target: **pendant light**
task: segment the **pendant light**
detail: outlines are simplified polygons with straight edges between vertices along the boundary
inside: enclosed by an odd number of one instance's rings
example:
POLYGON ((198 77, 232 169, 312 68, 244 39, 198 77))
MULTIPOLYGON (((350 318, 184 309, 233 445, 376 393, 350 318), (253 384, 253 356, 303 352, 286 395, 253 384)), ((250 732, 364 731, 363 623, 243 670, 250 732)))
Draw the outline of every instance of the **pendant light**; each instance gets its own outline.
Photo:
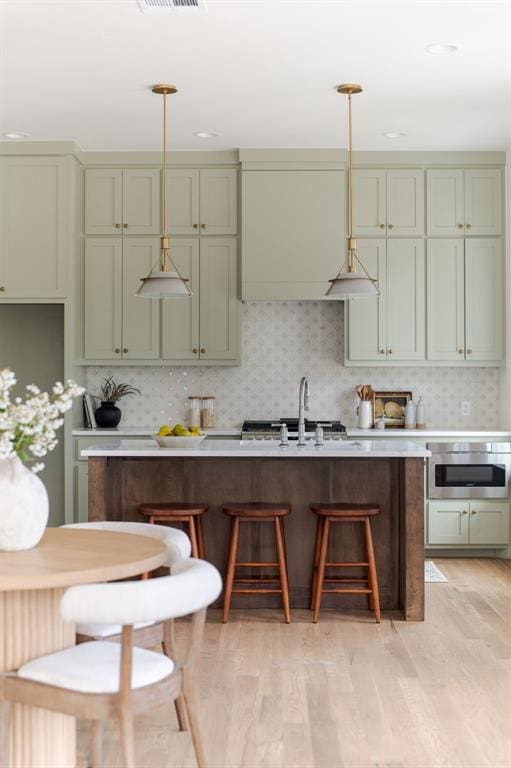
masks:
POLYGON ((177 88, 172 84, 157 84, 152 87, 152 92, 163 96, 163 157, 162 232, 160 243, 160 252, 158 261, 151 268, 150 272, 145 278, 141 278, 142 284, 137 291, 137 295, 146 298, 173 298, 191 295, 191 291, 187 284, 188 280, 181 276, 169 253, 169 239, 167 229, 167 156, 167 95, 177 93, 177 88))
POLYGON ((362 87, 357 84, 342 84, 337 89, 338 93, 348 96, 349 126, 349 140, 348 189, 348 258, 335 278, 329 281, 331 284, 325 296, 326 298, 341 300, 377 297, 379 293, 377 281, 370 277, 363 264, 357 256, 356 251, 356 240, 353 234, 353 192, 352 169, 352 121, 351 100, 352 94, 362 93, 362 87), (361 272, 356 271, 357 262, 361 268, 361 272))

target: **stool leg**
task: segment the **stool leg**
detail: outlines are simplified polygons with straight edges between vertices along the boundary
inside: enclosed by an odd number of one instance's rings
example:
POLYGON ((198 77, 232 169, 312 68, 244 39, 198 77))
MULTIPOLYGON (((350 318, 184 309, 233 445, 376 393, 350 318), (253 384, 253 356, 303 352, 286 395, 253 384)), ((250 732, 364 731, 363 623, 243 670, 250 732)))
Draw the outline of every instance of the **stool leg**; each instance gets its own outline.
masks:
POLYGON ((198 554, 199 558, 205 559, 205 554, 204 535, 203 528, 202 515, 198 515, 196 521, 197 534, 198 544, 198 554))
POLYGON ((227 571, 225 586, 223 616, 222 622, 227 624, 231 601, 236 561, 239 536, 239 518, 235 517, 231 519, 231 525, 228 560, 227 571))
POLYGON ((370 521, 367 517, 364 522, 365 528, 365 534, 368 565, 368 571, 369 587, 372 591, 371 595, 372 599, 376 623, 380 623, 381 618, 380 611, 379 591, 378 584, 376 566, 374 552, 370 521))
POLYGON ((310 609, 313 611, 317 579, 317 574, 319 559, 322 528, 322 517, 318 516, 317 519, 315 541, 313 563, 311 585, 311 592, 310 609))
POLYGON ((191 542, 191 556, 195 558, 199 558, 199 551, 195 523, 193 516, 190 516, 188 519, 189 534, 191 542))
POLYGON ((314 598, 313 623, 317 623, 319 616, 325 572, 325 563, 327 558, 327 554, 329 537, 329 531, 330 523, 327 517, 323 520, 322 528, 320 550, 316 586, 314 598))
POLYGON ((282 594, 282 601, 285 619, 285 623, 289 624, 291 620, 290 616, 289 593, 287 568, 284 539, 284 529, 281 517, 274 517, 277 557, 279 565, 280 583, 282 594))

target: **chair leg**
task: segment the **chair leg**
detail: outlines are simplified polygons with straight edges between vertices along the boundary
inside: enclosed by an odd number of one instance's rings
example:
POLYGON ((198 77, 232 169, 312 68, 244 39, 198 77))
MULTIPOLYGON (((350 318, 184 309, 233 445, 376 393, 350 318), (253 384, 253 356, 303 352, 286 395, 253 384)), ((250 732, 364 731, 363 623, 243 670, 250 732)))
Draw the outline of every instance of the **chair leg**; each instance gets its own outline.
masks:
POLYGON ((92 768, 101 768, 102 758, 103 732, 103 722, 99 720, 94 720, 92 723, 92 768))
POLYGON ((282 601, 285 621, 288 625, 291 621, 290 616, 289 590, 284 540, 284 530, 282 518, 277 516, 274 520, 276 542, 277 556, 279 567, 280 583, 282 595, 282 601))
POLYGON ((198 515, 196 521, 197 534, 198 546, 198 555, 200 559, 205 559, 205 549, 204 536, 202 515, 198 515))
POLYGON ((174 700, 175 709, 178 722, 179 731, 183 732, 188 730, 188 724, 187 717, 186 706, 183 695, 181 694, 174 700))
POLYGON ((121 749, 121 753, 123 760, 123 768, 136 768, 135 764, 134 741, 133 716, 131 709, 128 710, 121 708, 118 716, 119 721, 121 749))
POLYGON ((321 602, 325 571, 325 563, 327 558, 327 554, 329 537, 329 529, 330 523, 328 518, 325 518, 322 524, 320 551, 318 566, 316 588, 314 598, 313 623, 317 623, 319 617, 321 602))
POLYGON ((184 698, 189 725, 198 768, 207 768, 206 758, 199 723, 199 719, 197 709, 197 696, 196 696, 193 683, 189 682, 186 686, 186 693, 184 693, 184 698))
POLYGON ((372 598, 375 617, 376 622, 380 624, 381 618, 380 610, 379 591, 375 559, 370 522, 369 518, 366 518, 364 522, 365 528, 365 534, 368 564, 368 571, 369 587, 372 591, 372 598))
POLYGON ((10 760, 10 731, 12 712, 12 702, 2 698, 0 701, 0 766, 8 768, 7 767, 11 765, 10 760))
POLYGON ((317 580, 317 575, 321 542, 322 526, 322 517, 318 515, 317 520, 314 552, 311 585, 311 592, 310 609, 313 610, 314 606, 315 595, 317 580))
POLYGON ((190 516, 188 520, 189 532, 191 543, 191 556, 195 558, 199 558, 199 546, 198 546, 196 529, 194 517, 190 516))
POLYGON ((222 618, 223 623, 227 623, 228 619, 231 601, 236 561, 239 536, 239 518, 235 517, 231 519, 231 525, 229 549, 228 561, 224 596, 223 619, 222 618))

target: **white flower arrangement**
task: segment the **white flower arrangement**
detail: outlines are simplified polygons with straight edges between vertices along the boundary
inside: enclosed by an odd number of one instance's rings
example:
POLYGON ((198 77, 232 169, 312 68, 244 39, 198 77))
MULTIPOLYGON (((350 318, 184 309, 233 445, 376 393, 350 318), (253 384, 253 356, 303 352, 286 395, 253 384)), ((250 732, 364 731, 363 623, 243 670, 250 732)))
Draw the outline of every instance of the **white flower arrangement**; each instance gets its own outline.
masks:
POLYGON ((37 461, 55 448, 58 442, 56 431, 64 422, 62 415, 71 408, 73 398, 80 396, 85 390, 69 379, 65 385, 57 381, 52 389, 52 393, 41 392, 37 385, 26 385, 27 394, 25 398, 17 397, 11 403, 11 391, 17 383, 15 372, 7 368, 0 371, 0 460, 17 457, 24 463, 31 466, 32 471, 36 473, 44 469, 44 463, 37 461))

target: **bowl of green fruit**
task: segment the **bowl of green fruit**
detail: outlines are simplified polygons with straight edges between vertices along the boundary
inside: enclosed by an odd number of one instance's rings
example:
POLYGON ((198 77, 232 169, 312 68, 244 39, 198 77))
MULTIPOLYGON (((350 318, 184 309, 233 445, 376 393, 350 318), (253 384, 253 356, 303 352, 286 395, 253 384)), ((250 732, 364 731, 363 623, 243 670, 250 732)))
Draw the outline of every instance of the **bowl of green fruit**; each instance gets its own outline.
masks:
POLYGON ((205 438, 207 436, 202 433, 199 427, 186 427, 180 424, 178 424, 173 427, 169 425, 162 425, 157 434, 153 435, 153 439, 157 442, 160 447, 170 449, 176 449, 195 450, 205 438))

